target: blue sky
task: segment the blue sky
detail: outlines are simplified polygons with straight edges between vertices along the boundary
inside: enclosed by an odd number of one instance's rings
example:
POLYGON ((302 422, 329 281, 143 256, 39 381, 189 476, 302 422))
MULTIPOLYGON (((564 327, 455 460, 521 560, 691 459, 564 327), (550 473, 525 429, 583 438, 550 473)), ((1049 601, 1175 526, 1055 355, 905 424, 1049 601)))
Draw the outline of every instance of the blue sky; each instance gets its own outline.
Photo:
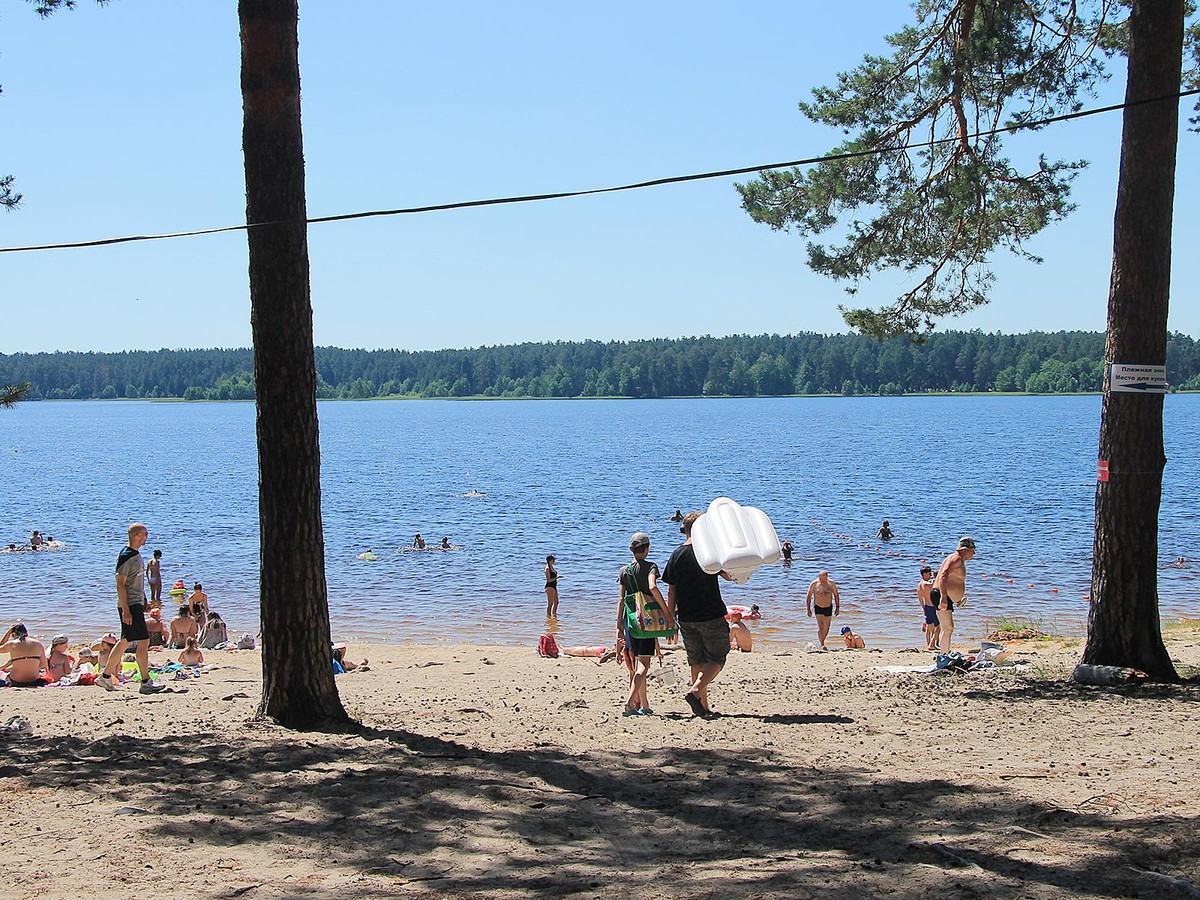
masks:
MULTIPOLYGON (((817 155, 835 144, 839 135, 808 124, 795 104, 873 51, 909 17, 906 3, 876 0, 854 17, 832 4, 683 2, 583 4, 410 3, 301 0, 302 100, 309 216, 601 186, 817 155)), ((732 178, 600 197, 312 226, 310 246, 316 339, 322 345, 427 349, 536 341, 846 330, 838 311, 842 288, 807 271, 802 239, 755 225, 741 210, 732 178)), ((40 20, 24 0, 0 0, 0 173, 14 173, 26 198, 19 212, 0 215, 0 247, 224 226, 244 222, 238 32, 235 0, 117 0, 40 20)), ((7 322, 0 332, 0 352, 249 346, 250 335, 245 236, 236 233, 95 249, 3 255, 0 259, 7 322)), ((1017 138, 1013 157, 1089 158, 1093 166, 1076 181, 1077 212, 1031 244, 1043 266, 1001 256, 991 305, 943 327, 1012 331, 1104 328, 1120 130, 1117 113, 1017 138)), ((1184 132, 1179 145, 1171 328, 1200 337, 1197 255, 1200 136, 1184 132)), ((898 276, 877 279, 855 302, 883 303, 907 282, 898 276)), ((1098 103, 1119 101, 1124 81, 1118 73, 1098 103)))

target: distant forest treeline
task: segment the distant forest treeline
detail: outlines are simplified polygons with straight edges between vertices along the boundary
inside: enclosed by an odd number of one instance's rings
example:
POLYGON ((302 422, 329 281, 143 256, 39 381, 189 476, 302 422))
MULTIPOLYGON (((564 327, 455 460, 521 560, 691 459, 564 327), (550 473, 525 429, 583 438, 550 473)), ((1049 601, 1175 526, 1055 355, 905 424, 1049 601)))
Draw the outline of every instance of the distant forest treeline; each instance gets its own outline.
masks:
MULTIPOLYGON (((709 337, 628 341, 532 343, 474 349, 430 351, 315 349, 321 399, 361 399, 390 396, 427 397, 653 397, 706 395, 767 396, 798 394, 885 395, 932 392, 1092 392, 1101 391, 1105 334, 1089 332, 1010 334, 971 332, 935 333, 919 345, 900 339, 881 342, 856 334, 824 335, 816 334, 709 337)), ((253 353, 247 348, 106 353, 74 352, 0 354, 0 384, 30 383, 32 399, 181 398, 187 400, 238 400, 254 398, 253 353)), ((1174 389, 1200 390, 1200 346, 1195 339, 1177 332, 1168 338, 1167 379, 1174 389)))

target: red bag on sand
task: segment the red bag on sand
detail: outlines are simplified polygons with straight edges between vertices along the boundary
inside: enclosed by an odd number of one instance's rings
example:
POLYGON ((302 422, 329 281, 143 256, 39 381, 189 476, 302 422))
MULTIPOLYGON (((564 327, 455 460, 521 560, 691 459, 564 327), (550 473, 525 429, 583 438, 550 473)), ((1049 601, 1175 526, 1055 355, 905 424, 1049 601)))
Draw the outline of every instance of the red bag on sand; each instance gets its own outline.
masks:
POLYGON ((539 640, 537 650, 539 657, 558 658, 560 654, 555 638, 550 634, 543 634, 539 640))

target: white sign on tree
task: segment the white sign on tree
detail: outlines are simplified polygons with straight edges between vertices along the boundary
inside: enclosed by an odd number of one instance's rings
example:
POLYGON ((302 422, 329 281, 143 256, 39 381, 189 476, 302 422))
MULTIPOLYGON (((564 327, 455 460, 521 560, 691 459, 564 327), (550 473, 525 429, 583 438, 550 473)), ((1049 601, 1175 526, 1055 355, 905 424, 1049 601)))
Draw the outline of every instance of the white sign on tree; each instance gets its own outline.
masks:
POLYGON ((1109 384, 1109 392, 1153 393, 1162 394, 1166 392, 1166 365, 1141 365, 1112 363, 1109 384))

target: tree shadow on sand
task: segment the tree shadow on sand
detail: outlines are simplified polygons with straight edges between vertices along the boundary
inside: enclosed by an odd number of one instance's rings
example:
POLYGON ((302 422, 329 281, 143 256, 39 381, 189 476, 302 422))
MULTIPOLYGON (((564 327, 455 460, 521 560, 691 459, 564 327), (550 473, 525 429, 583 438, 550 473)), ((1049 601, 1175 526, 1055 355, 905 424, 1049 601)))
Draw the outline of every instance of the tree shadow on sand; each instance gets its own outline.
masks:
MULTIPOLYGON (((306 735, 258 724, 221 734, 187 735, 148 743, 126 735, 84 744, 72 739, 32 738, 6 743, 8 763, 34 786, 92 791, 138 812, 157 838, 212 853, 250 843, 281 857, 311 861, 314 871, 339 869, 362 878, 362 897, 397 886, 443 893, 621 896, 648 891, 692 898, 781 894, 857 898, 885 887, 891 897, 958 897, 1143 896, 1178 896, 1177 889, 1146 871, 1176 872, 1195 862, 1200 844, 1195 823, 1160 818, 1122 819, 1118 834, 1108 818, 1021 801, 1002 791, 955 783, 950 775, 908 781, 843 767, 797 768, 767 746, 746 755, 689 747, 574 753, 553 746, 495 751, 399 730, 365 729, 358 735, 306 735), (174 784, 166 796, 156 786, 174 784)), ((288 896, 306 896, 307 887, 287 885, 288 896)), ((829 718, 794 716, 795 725, 829 718)))
POLYGON ((1176 683, 1145 683, 1138 685, 1100 686, 1078 684, 1067 678, 1037 680, 1031 679, 1002 690, 970 689, 962 693, 965 698, 1023 703, 1033 700, 1101 703, 1112 702, 1116 698, 1128 700, 1184 702, 1200 702, 1200 678, 1188 678, 1176 683))
POLYGON ((786 725, 838 724, 853 724, 854 719, 846 716, 834 714, 768 714, 764 715, 748 713, 721 714, 722 719, 739 720, 754 720, 769 724, 786 725))

